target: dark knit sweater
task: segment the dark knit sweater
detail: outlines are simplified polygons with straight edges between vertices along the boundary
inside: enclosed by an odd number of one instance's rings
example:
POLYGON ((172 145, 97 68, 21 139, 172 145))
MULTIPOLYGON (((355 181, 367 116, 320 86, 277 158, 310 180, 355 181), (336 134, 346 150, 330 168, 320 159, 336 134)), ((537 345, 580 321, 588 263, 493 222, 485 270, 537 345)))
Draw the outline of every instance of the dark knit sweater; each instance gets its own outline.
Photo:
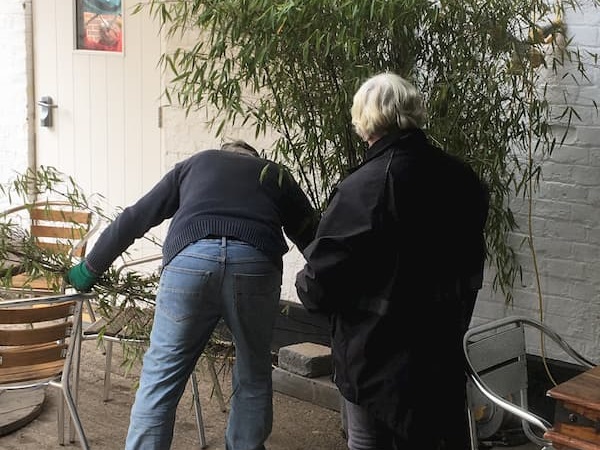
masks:
POLYGON ((290 174, 281 166, 262 158, 220 150, 205 150, 179 163, 160 180, 151 190, 133 205, 125 208, 102 233, 86 259, 88 268, 94 273, 99 275, 109 268, 113 261, 137 239, 165 220, 172 218, 162 249, 164 265, 168 264, 173 257, 189 244, 208 236, 226 236, 247 242, 268 255, 278 267, 282 269, 282 256, 289 250, 282 231, 303 251, 314 236, 318 218, 307 197, 290 174))

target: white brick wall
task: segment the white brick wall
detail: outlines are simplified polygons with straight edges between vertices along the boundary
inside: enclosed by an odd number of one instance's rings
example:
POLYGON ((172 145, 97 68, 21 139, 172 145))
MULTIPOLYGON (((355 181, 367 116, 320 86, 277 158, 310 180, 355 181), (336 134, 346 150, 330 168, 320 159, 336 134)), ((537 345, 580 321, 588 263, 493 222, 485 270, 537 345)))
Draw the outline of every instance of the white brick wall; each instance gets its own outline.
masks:
MULTIPOLYGON (((591 359, 600 362, 600 263, 600 116, 592 105, 592 99, 600 104, 600 69, 592 64, 588 69, 589 83, 563 80, 550 91, 553 102, 561 107, 562 91, 566 86, 569 101, 573 103, 582 117, 582 121, 575 120, 564 145, 556 150, 543 167, 543 179, 534 198, 532 219, 537 260, 540 271, 541 297, 537 293, 533 268, 533 257, 525 244, 517 253, 524 269, 523 282, 516 285, 514 302, 507 306, 500 294, 492 292, 490 283, 493 273, 489 271, 485 288, 480 294, 473 323, 512 314, 522 314, 539 319, 541 310, 545 320, 573 345, 591 359)), ((574 35, 574 42, 584 50, 600 53, 600 11, 589 10, 576 14, 572 13, 565 17, 569 32, 574 35)), ((527 231, 527 205, 520 201, 513 201, 520 228, 513 241, 517 244, 527 231)), ((546 349, 548 356, 553 356, 554 349, 546 349)), ((557 134, 561 134, 561 125, 556 125, 557 134)), ((539 346, 533 352, 540 354, 539 346)))
MULTIPOLYGON (((541 301, 536 291, 532 257, 525 246, 517 252, 524 269, 523 282, 515 286, 515 301, 508 306, 499 293, 492 290, 490 284, 493 274, 489 271, 484 289, 480 295, 475 313, 474 323, 511 314, 523 314, 539 318, 540 306, 545 319, 579 349, 591 358, 600 361, 600 118, 590 102, 593 98, 600 103, 600 71, 594 66, 589 73, 590 83, 577 84, 567 80, 551 91, 553 102, 562 103, 562 89, 567 88, 570 101, 575 103, 583 119, 569 134, 563 147, 557 149, 544 167, 543 180, 534 202, 533 225, 542 291, 541 301)), ((0 182, 6 182, 14 173, 26 169, 33 143, 28 106, 32 104, 32 76, 27 50, 31 38, 30 23, 31 0, 1 0, 0 8, 0 55, 2 62, 0 73, 0 92, 3 106, 0 110, 0 182)), ((183 115, 175 111, 164 111, 164 127, 165 169, 196 150, 217 145, 220 140, 202 130, 202 118, 184 119, 183 115)), ((577 44, 593 52, 600 52, 600 11, 592 10, 566 16, 566 22, 577 44)), ((293 251, 285 257, 285 271, 282 298, 296 300, 293 279, 303 262, 298 251, 293 251)), ((513 206, 522 229, 514 235, 516 244, 526 231, 526 205, 516 200, 513 206)), ((231 130, 226 136, 254 139, 239 130, 231 130)), ((0 209, 7 200, 0 197, 0 209)))
MULTIPOLYGON (((30 131, 28 124, 28 94, 31 87, 28 83, 31 73, 28 62, 27 46, 31 38, 29 19, 31 11, 31 0, 3 0, 0 4, 0 57, 2 68, 0 72, 0 97, 2 105, 0 109, 0 182, 5 182, 13 177, 16 172, 21 172, 27 167, 29 150, 32 143, 30 131)), ((7 206, 6 198, 0 197, 0 210, 7 206)))

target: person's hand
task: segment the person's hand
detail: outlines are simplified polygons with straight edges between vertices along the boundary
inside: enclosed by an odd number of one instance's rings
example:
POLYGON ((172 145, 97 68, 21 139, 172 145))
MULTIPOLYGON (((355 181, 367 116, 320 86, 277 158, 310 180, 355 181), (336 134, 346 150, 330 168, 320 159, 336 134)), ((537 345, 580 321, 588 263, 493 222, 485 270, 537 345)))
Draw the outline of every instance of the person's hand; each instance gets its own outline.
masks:
POLYGON ((79 292, 89 292, 99 277, 92 273, 87 267, 84 260, 78 264, 69 269, 65 277, 67 282, 72 286, 79 292))

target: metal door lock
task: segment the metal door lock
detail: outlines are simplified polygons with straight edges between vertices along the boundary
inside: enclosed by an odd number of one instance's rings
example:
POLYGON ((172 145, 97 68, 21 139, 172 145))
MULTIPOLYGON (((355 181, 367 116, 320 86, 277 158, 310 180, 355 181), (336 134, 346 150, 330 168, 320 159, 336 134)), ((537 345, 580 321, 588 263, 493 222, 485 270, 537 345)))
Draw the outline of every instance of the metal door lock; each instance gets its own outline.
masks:
POLYGON ((41 107, 40 112, 40 127, 52 127, 53 123, 53 115, 52 110, 59 105, 53 104, 53 99, 49 96, 43 96, 40 101, 36 103, 41 107))

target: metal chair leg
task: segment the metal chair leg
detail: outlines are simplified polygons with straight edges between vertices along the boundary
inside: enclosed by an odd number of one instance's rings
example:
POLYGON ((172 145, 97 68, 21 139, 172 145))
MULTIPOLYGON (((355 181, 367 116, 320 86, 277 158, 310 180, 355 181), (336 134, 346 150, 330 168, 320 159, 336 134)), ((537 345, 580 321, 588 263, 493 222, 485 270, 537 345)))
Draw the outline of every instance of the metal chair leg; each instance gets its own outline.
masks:
POLYGON ((62 447, 65 443, 65 430, 64 415, 65 417, 64 410, 64 399, 62 395, 58 400, 57 419, 57 424, 58 442, 62 447))
POLYGON ((222 412, 226 412, 227 410, 220 384, 214 364, 214 361, 210 359, 207 359, 207 364, 210 376, 215 390, 215 394, 219 402, 222 412))
MULTIPOLYGON (((75 351, 73 357, 73 366, 71 371, 72 375, 72 385, 73 399, 76 406, 78 404, 79 384, 80 376, 81 354, 82 343, 83 339, 81 333, 78 333, 76 337, 77 341, 75 347, 75 351)), ((69 442, 75 442, 75 429, 72 418, 69 418, 69 442)), ((79 327, 81 330, 81 317, 79 327)))
MULTIPOLYGON (((71 393, 70 386, 64 380, 59 383, 52 382, 49 384, 60 388, 63 395, 61 396, 59 408, 63 410, 63 420, 58 420, 64 425, 64 405, 66 402, 70 416, 70 420, 72 420, 75 429, 79 438, 81 446, 84 450, 89 450, 90 447, 83 429, 77 410, 76 405, 71 393)), ((59 443, 64 446, 64 427, 61 431, 60 436, 63 441, 61 444, 59 437, 59 443)))
POLYGON ((197 378, 195 370, 191 374, 190 380, 195 411, 197 429, 198 429, 200 444, 200 448, 204 449, 208 447, 206 440, 202 412, 199 394, 197 378))
POLYGON ((111 378, 112 362, 112 358, 113 342, 109 340, 104 340, 105 348, 105 361, 104 384, 104 400, 105 402, 110 400, 111 386, 111 378))

